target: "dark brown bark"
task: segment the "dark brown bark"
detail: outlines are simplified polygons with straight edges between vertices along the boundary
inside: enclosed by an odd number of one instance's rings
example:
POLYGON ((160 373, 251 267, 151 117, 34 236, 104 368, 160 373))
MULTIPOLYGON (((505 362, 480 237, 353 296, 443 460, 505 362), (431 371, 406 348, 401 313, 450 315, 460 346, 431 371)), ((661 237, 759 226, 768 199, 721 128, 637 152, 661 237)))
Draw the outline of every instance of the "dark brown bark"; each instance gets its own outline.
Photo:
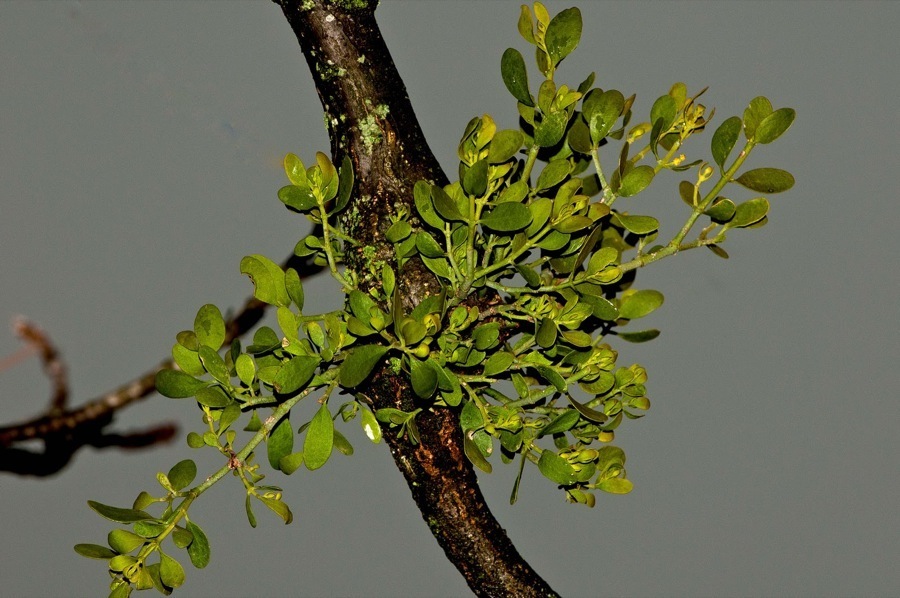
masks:
MULTIPOLYGON (((443 184, 447 180, 425 140, 403 84, 374 19, 375 1, 279 0, 281 6, 301 45, 325 111, 335 165, 349 156, 354 168, 357 185, 342 222, 348 234, 360 244, 348 256, 348 267, 356 270, 363 284, 367 284, 362 248, 391 263, 392 246, 382 238, 391 217, 403 205, 414 217, 413 186, 420 178, 443 184)), ((491 513, 481 493, 472 466, 464 454, 457 410, 444 408, 425 409, 416 419, 422 442, 417 447, 385 425, 384 432, 396 463, 407 481, 415 502, 438 542, 478 596, 547 596, 556 594, 522 558, 491 513)), ((381 371, 365 394, 378 407, 394 407, 409 411, 419 406, 404 379, 381 371)), ((408 306, 437 290, 437 283, 428 272, 413 265, 398 275, 408 306)))

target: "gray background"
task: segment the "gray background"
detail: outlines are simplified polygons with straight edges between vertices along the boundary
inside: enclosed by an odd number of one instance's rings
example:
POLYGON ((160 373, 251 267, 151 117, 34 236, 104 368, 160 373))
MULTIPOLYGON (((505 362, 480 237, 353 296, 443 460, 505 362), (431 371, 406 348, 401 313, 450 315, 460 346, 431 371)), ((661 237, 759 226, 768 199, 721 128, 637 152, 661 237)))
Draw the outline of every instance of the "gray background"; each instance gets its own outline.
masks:
MULTIPOLYGON (((897 523, 898 317, 896 154, 900 7, 897 3, 581 3, 586 28, 580 48, 564 64, 559 80, 575 85, 593 69, 599 86, 637 93, 639 115, 679 79, 695 90, 709 84, 705 104, 717 106, 717 124, 760 93, 799 112, 790 134, 751 157, 750 166, 778 165, 793 171, 799 183, 790 193, 773 196, 769 226, 731 234, 727 263, 699 249, 642 270, 638 286, 663 290, 667 304, 648 321, 664 332, 653 344, 621 347, 620 362, 646 365, 653 407, 645 419, 624 425, 616 440, 626 451, 635 491, 627 497, 600 495, 595 510, 564 504, 562 495, 532 469, 525 476, 519 504, 506 502, 515 471, 498 463, 482 483, 495 513, 526 558, 563 595, 856 596, 896 595, 900 586, 900 530, 897 523)), ((274 193, 284 182, 279 158, 290 150, 307 158, 328 147, 318 100, 294 37, 276 5, 261 3, 2 3, 0 9, 0 320, 24 313, 47 329, 66 355, 76 402, 105 392, 160 360, 203 302, 237 307, 251 288, 237 264, 249 252, 284 257, 308 225, 285 211, 274 193)), ((189 570, 183 596, 312 595, 464 595, 468 591, 424 526, 384 446, 368 444, 355 423, 345 430, 357 449, 352 459, 337 454, 324 470, 269 478, 284 485, 297 519, 290 527, 261 512, 259 529, 251 531, 243 515, 243 492, 235 480, 222 481, 191 510, 212 539, 213 561, 205 571, 189 570)), ((75 542, 103 542, 109 525, 86 509, 86 499, 128 505, 140 489, 154 490, 154 475, 190 453, 207 473, 219 466, 214 454, 188 452, 181 435, 175 444, 145 453, 83 450, 67 470, 48 481, 0 476, 0 578, 4 595, 79 596, 104 594, 104 566, 73 554, 75 542)), ((432 147, 448 171, 455 172, 455 145, 467 119, 487 111, 506 127, 515 125, 515 105, 499 78, 499 55, 510 45, 526 50, 515 29, 519 2, 384 2, 378 17, 432 147)), ((0 375, 0 420, 15 422, 43 409, 48 387, 34 359, 0 375)), ((156 397, 122 413, 116 428, 125 430, 169 419, 196 430, 200 419, 191 404, 156 397)), ((670 235, 686 215, 670 175, 622 208, 663 215, 670 235)), ((306 294, 332 306, 333 286, 322 277, 306 294)), ((1 334, 0 356, 20 347, 10 334, 1 334)), ((706 157, 710 131, 688 149, 706 157)))

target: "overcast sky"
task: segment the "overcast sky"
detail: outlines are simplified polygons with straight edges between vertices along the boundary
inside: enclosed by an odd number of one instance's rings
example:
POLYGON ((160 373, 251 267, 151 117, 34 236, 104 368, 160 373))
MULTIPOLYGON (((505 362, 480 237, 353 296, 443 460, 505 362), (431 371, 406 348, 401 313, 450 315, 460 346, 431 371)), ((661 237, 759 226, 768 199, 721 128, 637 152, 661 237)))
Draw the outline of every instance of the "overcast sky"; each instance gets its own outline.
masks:
MULTIPOLYGON (((798 111, 797 121, 786 137, 753 153, 749 165, 786 167, 798 180, 793 191, 771 197, 770 224, 759 230, 735 231, 725 244, 730 261, 697 249, 640 271, 637 286, 662 290, 667 303, 647 321, 663 335, 650 344, 619 346, 621 362, 647 366, 652 407, 647 418, 627 423, 616 433, 636 489, 628 496, 599 495, 595 510, 563 503, 563 495, 533 469, 526 472, 518 505, 507 505, 515 468, 498 464, 482 483, 493 510, 526 559, 563 596, 888 596, 900 587, 898 350, 897 121, 900 3, 583 2, 584 34, 580 48, 565 62, 559 79, 576 85, 593 69, 599 86, 637 94, 636 114, 647 114, 654 99, 682 80, 693 92, 709 84, 704 103, 716 107, 716 122, 739 113, 756 94, 798 111)), ((236 308, 251 289, 237 266, 246 253, 285 257, 308 225, 286 212, 274 193, 285 183, 279 160, 289 150, 307 158, 328 147, 319 103, 295 39, 277 6, 266 3, 181 3, 1 2, 0 18, 0 321, 24 313, 48 330, 67 358, 75 403, 104 393, 160 361, 203 303, 236 308)), ((336 454, 323 470, 266 478, 283 487, 296 519, 289 527, 261 512, 256 531, 245 522, 241 485, 224 479, 190 510, 212 541, 212 562, 206 570, 189 569, 180 596, 457 596, 468 590, 427 531, 384 445, 371 446, 354 423, 344 431, 357 450, 351 458, 336 454)), ((192 403, 155 397, 121 413, 115 427, 123 431, 172 419, 183 426, 177 443, 144 453, 84 450, 62 474, 44 481, 0 476, 2 594, 13 596, 85 596, 105 593, 104 563, 80 558, 71 549, 76 542, 103 543, 110 526, 86 508, 87 499, 126 506, 142 488, 155 492, 155 473, 190 455, 207 475, 220 465, 212 451, 190 452, 182 435, 200 424, 192 403)), ((452 174, 458 138, 470 117, 489 112, 504 128, 516 125, 515 103, 499 79, 499 60, 506 46, 527 50, 516 31, 519 2, 384 2, 376 14, 433 150, 452 174)), ((42 411, 49 388, 35 360, 0 373, 0 419, 8 423, 42 411)), ((662 215, 664 234, 678 228, 686 215, 670 175, 622 208, 662 215)), ((337 295, 323 277, 307 288, 308 302, 330 309, 337 295)), ((13 335, 0 333, 0 357, 19 349, 13 335)), ((709 133, 688 149, 707 159, 709 133)), ((571 4, 550 2, 551 13, 571 4)))

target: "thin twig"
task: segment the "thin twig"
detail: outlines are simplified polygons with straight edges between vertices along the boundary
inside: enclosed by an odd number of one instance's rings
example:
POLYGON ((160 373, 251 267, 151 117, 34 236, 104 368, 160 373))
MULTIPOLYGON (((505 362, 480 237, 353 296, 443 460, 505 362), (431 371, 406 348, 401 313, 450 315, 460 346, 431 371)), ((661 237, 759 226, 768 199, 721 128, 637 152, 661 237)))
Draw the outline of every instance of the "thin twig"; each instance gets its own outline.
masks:
MULTIPOLYGON (((112 391, 90 401, 75 409, 66 409, 69 392, 65 364, 46 333, 34 324, 21 318, 14 321, 14 331, 28 344, 26 349, 2 361, 6 367, 21 360, 28 353, 39 352, 45 370, 52 383, 52 396, 50 405, 46 412, 30 420, 0 427, 0 470, 21 474, 48 475, 64 467, 81 446, 137 448, 149 446, 171 439, 177 430, 174 424, 166 424, 127 435, 104 433, 102 429, 111 423, 115 412, 155 392, 155 375, 161 369, 175 367, 172 360, 166 360, 138 377, 112 391), (13 447, 16 443, 42 439, 46 447, 43 453, 13 447)), ((267 305, 254 298, 249 298, 237 313, 227 320, 225 344, 229 344, 255 326, 263 316, 267 305)), ((316 274, 323 269, 291 256, 285 262, 283 267, 294 266, 304 279, 316 274)))

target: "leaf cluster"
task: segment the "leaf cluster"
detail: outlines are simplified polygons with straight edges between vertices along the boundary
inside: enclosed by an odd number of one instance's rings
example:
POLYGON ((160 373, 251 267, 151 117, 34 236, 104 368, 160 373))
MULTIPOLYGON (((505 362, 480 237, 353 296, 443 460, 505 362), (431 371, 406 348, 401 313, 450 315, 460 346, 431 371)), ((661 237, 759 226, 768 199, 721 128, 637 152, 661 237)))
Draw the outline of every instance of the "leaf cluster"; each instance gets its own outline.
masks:
POLYGON ((635 96, 595 86, 593 73, 573 88, 555 81, 558 66, 579 44, 583 25, 577 7, 552 16, 540 2, 522 7, 518 32, 533 47, 541 83, 533 90, 523 54, 509 47, 501 58, 501 79, 516 101, 520 127, 500 130, 490 114, 471 119, 458 145, 459 180, 445 186, 421 180, 413 187, 412 212, 400 209, 381 233, 393 250, 389 259, 373 247, 361 247, 344 233, 337 219, 349 205, 355 179, 348 159, 338 168, 321 152, 309 168, 293 153, 283 161, 289 183, 277 195, 289 210, 303 214, 319 228, 296 244, 295 253, 327 266, 345 293, 345 304, 329 313, 307 314, 300 274, 258 254, 244 257, 239 269, 253 281, 255 298, 276 307, 278 330, 263 325, 245 348, 236 340, 224 349, 225 325, 219 308, 207 304, 199 309, 192 329, 178 333, 172 355, 178 368, 159 372, 156 387, 165 397, 194 399, 201 410, 205 430, 188 434, 189 447, 218 449, 227 465, 200 485, 186 490, 185 464, 158 479, 168 494, 155 500, 142 493, 131 511, 91 505, 98 513, 160 526, 158 535, 133 534, 106 547, 79 545, 80 554, 109 560, 115 592, 154 587, 166 593, 182 581, 159 545, 169 535, 180 549, 206 545, 194 524, 178 527, 192 501, 227 472, 245 486, 248 520, 256 526, 250 499, 258 500, 289 524, 293 517, 276 486, 264 486, 252 451, 265 442, 268 465, 286 474, 323 467, 335 450, 351 455, 354 448, 334 423, 359 418, 364 435, 379 443, 384 425, 414 444, 421 441, 416 416, 434 407, 458 410, 465 454, 478 469, 491 473, 493 456, 520 463, 510 502, 516 502, 526 462, 563 491, 567 501, 595 506, 594 490, 621 495, 631 490, 622 449, 611 444, 623 421, 638 419, 650 408, 644 367, 618 365, 613 339, 644 343, 660 334, 655 328, 632 329, 631 322, 650 315, 664 304, 662 292, 634 287, 636 269, 685 250, 704 246, 723 258, 726 232, 765 225, 770 203, 763 195, 738 202, 723 194, 726 188, 771 194, 789 190, 795 181, 787 171, 766 167, 739 172, 753 148, 773 142, 789 128, 796 114, 789 108, 774 109, 765 97, 754 98, 741 116, 725 119, 711 136, 712 163, 681 154, 688 140, 705 130, 713 115, 679 82, 654 101, 645 120, 635 116, 635 96), (660 221, 616 204, 623 197, 629 207, 665 170, 687 178, 676 183, 677 194, 688 208, 685 222, 669 240, 660 241, 660 221), (406 378, 417 402, 414 410, 371 409, 367 389, 376 375, 406 378), (409 307, 397 278, 409 261, 421 262, 438 282, 437 290, 409 307), (318 399, 311 418, 294 430, 295 404, 314 394, 318 399), (366 259, 363 273, 341 266, 348 246, 366 259), (166 503, 162 516, 154 519, 142 511, 147 500, 166 503), (241 448, 234 423, 250 414, 243 431, 253 435, 241 448), (160 564, 144 564, 151 552, 160 552, 160 564), (334 397, 343 394, 350 399, 335 408, 334 397), (361 274, 378 283, 361 284, 361 274))

